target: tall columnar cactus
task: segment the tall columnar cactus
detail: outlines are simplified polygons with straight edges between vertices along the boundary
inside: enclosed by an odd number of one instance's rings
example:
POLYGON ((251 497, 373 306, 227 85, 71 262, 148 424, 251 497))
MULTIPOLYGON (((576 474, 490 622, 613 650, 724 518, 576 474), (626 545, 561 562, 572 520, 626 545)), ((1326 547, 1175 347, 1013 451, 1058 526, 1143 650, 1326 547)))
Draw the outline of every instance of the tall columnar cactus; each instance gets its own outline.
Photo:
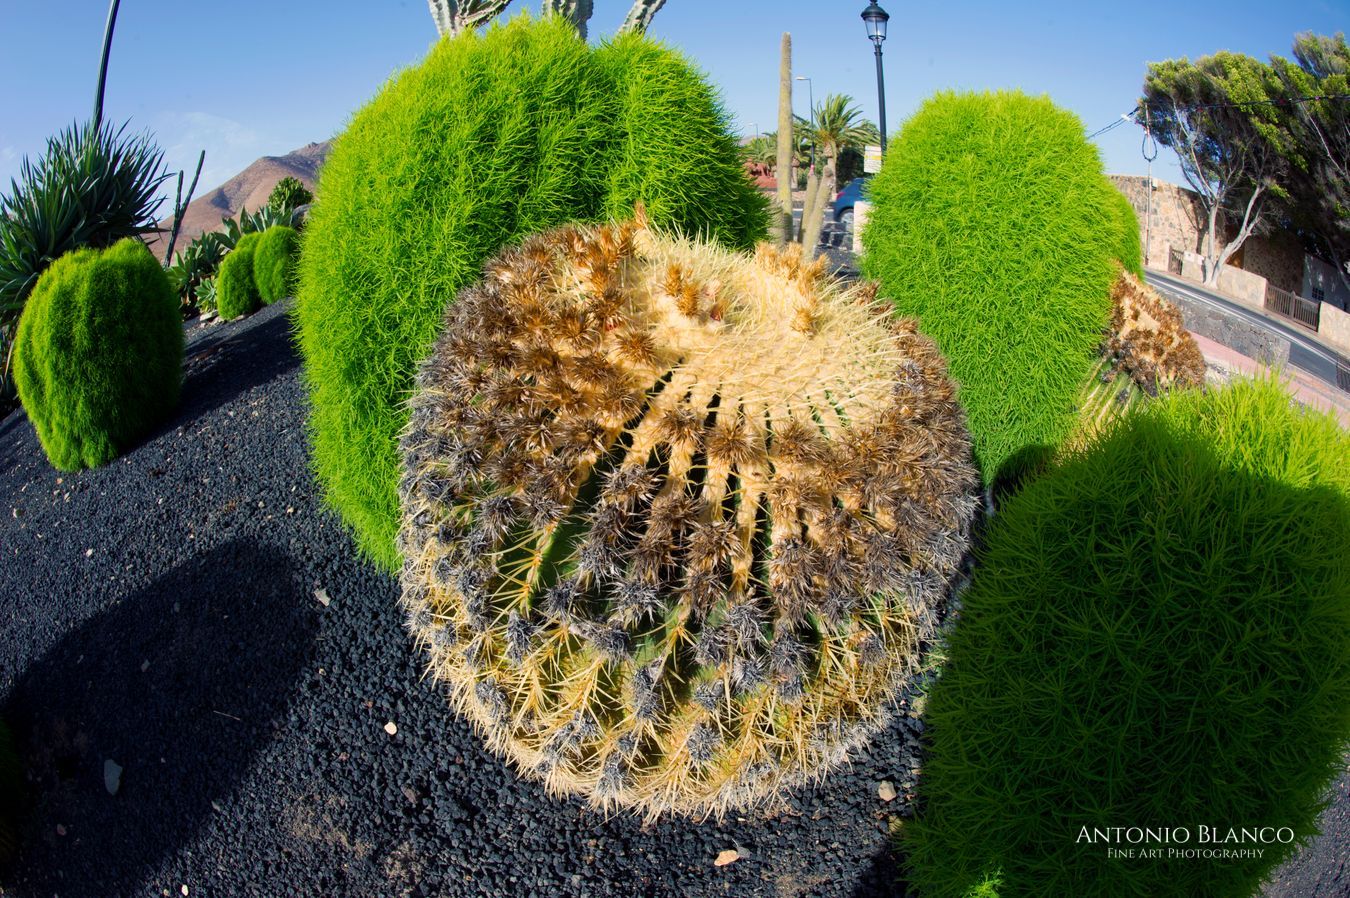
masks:
POLYGON ((793 173, 794 125, 792 107, 791 34, 785 31, 781 38, 780 55, 778 125, 776 141, 776 172, 778 209, 775 218, 775 236, 780 246, 792 242, 793 232, 792 190, 793 173))
POLYGON ((497 751, 559 793, 582 793, 597 805, 704 816, 764 798, 781 787, 821 775, 879 726, 942 616, 950 583, 965 552, 977 481, 962 413, 936 347, 908 321, 892 321, 866 286, 841 287, 793 252, 764 245, 754 257, 657 235, 638 222, 596 227, 569 226, 529 238, 487 265, 484 281, 462 292, 417 380, 403 451, 403 601, 411 630, 430 653, 432 674, 452 686, 453 702, 497 751))

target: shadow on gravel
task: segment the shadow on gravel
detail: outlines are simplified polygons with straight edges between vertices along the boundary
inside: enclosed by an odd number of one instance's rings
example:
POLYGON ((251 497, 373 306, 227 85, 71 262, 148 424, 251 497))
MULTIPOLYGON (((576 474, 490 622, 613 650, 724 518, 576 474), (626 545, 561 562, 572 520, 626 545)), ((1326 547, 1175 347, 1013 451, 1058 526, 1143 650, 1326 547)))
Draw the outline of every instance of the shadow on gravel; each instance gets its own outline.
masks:
POLYGON ((24 426, 28 423, 27 414, 20 408, 16 408, 0 420, 0 472, 5 472, 15 466, 23 455, 24 436, 33 432, 24 426))
MULTIPOLYGON (((185 352, 185 375, 180 406, 170 426, 197 419, 217 408, 233 401, 236 397, 297 367, 299 358, 291 337, 291 322, 285 311, 277 309, 269 319, 255 325, 243 327, 218 337, 213 334, 191 342, 185 352)), ((278 307, 273 306, 255 314, 261 316, 278 307)))
POLYGON ((899 856, 891 846, 882 848, 872 859, 867 869, 860 878, 851 898, 904 898, 910 894, 907 886, 903 879, 899 856))
POLYGON ((311 651, 317 624, 288 559, 272 549, 237 540, 196 558, 78 627, 20 677, 3 713, 15 731, 29 776, 32 803, 18 862, 8 873, 22 894, 112 897, 137 893, 140 882, 162 858, 193 838, 200 824, 213 812, 212 801, 229 795, 279 724, 311 651), (108 790, 109 760, 122 767, 115 795, 108 790))

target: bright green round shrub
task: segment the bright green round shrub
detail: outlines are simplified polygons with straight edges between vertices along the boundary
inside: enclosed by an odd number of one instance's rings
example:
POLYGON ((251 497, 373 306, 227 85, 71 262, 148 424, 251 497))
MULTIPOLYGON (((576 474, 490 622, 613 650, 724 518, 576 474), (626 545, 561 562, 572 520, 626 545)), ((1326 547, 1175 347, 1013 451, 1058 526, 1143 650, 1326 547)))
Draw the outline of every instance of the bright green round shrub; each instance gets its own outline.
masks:
POLYGON ((80 249, 58 258, 38 280, 18 325, 14 355, 15 379, 21 401, 52 464, 64 471, 105 464, 145 435, 172 411, 178 400, 182 376, 183 336, 178 299, 162 267, 139 240, 127 238, 104 250, 80 249))
POLYGON ((270 304, 289 295, 292 288, 296 253, 298 249, 298 234, 294 229, 280 225, 269 228, 260 235, 253 249, 253 275, 262 303, 270 304))
POLYGON ((1143 268, 1142 247, 1139 218, 1128 198, 1116 188, 1111 191, 1111 200, 1115 207, 1116 215, 1117 238, 1116 257, 1125 269, 1142 280, 1144 276, 1143 268))
POLYGON ((1137 408, 1109 427, 1101 440, 1017 493, 993 520, 948 646, 948 661, 928 699, 931 747, 920 784, 921 817, 904 829, 914 882, 925 897, 960 896, 987 878, 999 880, 998 895, 1124 896, 1244 896, 1293 851, 1295 844, 1200 845, 1200 827, 1289 827, 1291 839, 1314 833, 1324 788, 1337 770, 1350 730, 1350 436, 1330 416, 1296 407, 1276 381, 1240 382, 1218 391, 1177 391, 1137 408), (1110 859, 1095 830, 1111 827, 1188 828, 1189 845, 1163 845, 1163 857, 1110 859), (1167 857, 1166 848, 1261 847, 1259 858, 1167 857))
POLYGON ((234 249, 229 252, 221 263, 216 282, 217 307, 219 316, 223 319, 228 320, 252 313, 260 307, 261 300, 254 272, 254 256, 261 234, 256 232, 242 236, 234 249))
POLYGON ((873 206, 863 231, 863 273, 876 280, 901 313, 918 317, 923 331, 936 339, 958 384, 986 482, 992 482, 1007 461, 1057 446, 1072 428, 1078 391, 1090 373, 1111 310, 1110 290, 1124 242, 1116 190, 1104 176, 1097 149, 1086 140, 1080 119, 1049 101, 1015 92, 973 94, 940 93, 925 103, 890 146, 885 164, 868 187, 873 206))
POLYGON ((313 462, 328 501, 354 530, 360 549, 388 570, 398 566, 397 436, 409 418, 405 403, 417 361, 427 353, 456 292, 479 277, 482 264, 506 243, 570 220, 597 220, 629 213, 642 200, 654 225, 705 234, 742 248, 765 232, 765 202, 749 185, 716 95, 680 54, 633 35, 592 51, 561 18, 521 19, 437 43, 425 61, 390 80, 337 139, 322 171, 302 246, 295 314, 310 395, 313 462))

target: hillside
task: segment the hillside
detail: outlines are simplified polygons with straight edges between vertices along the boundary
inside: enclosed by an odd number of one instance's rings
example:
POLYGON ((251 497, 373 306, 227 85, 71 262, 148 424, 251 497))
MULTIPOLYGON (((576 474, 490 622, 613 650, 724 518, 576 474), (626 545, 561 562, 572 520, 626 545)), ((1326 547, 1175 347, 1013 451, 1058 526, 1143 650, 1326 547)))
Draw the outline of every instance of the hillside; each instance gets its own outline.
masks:
MULTIPOLYGON (((218 187, 194 199, 187 207, 176 246, 181 248, 200 234, 220 228, 222 218, 236 216, 242 207, 254 210, 266 204, 273 187, 286 176, 295 177, 313 191, 318 169, 329 152, 331 140, 318 143, 311 143, 282 156, 264 156, 218 187)), ((161 258, 172 222, 171 215, 158 223, 165 233, 146 242, 156 256, 161 258)))

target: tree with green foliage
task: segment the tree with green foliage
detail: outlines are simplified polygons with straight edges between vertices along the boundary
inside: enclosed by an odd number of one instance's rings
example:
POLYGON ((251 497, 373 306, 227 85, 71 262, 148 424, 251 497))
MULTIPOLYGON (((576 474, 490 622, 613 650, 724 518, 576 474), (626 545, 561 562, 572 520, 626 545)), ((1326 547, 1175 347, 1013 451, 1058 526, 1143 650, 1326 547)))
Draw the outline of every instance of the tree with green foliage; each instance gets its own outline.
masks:
POLYGON ((1278 107, 1290 139, 1289 167, 1285 182, 1290 195, 1288 210, 1293 223, 1309 240, 1314 251, 1333 262, 1346 286, 1350 289, 1350 101, 1350 50, 1342 33, 1332 37, 1304 33, 1295 37, 1292 61, 1273 55, 1270 61, 1278 80, 1279 98, 1287 101, 1278 107))
POLYGON ((301 206, 311 203, 313 199, 313 195, 300 180, 292 176, 287 176, 279 181, 273 189, 269 197, 268 207, 277 212, 287 214, 301 206))
POLYGON ((1204 283, 1215 285, 1224 264, 1239 250, 1248 237, 1266 227, 1273 206, 1288 195, 1283 185, 1289 168, 1289 136, 1274 102, 1280 96, 1279 82, 1272 68, 1249 56, 1225 51, 1192 62, 1184 58, 1149 64, 1140 107, 1158 141, 1176 152, 1183 176, 1198 198, 1203 213, 1201 254, 1204 260, 1204 283), (1225 216, 1236 225, 1231 239, 1224 241, 1222 231, 1225 216))
POLYGON ((709 236, 723 245, 747 249, 766 234, 767 204, 746 176, 741 154, 715 92, 695 67, 677 52, 632 33, 592 49, 557 16, 535 21, 525 17, 437 43, 423 63, 403 71, 352 117, 319 175, 318 195, 302 244, 295 315, 310 397, 314 465, 327 499, 351 526, 363 551, 389 571, 398 568, 398 436, 409 420, 405 403, 417 364, 429 349, 457 292, 480 277, 483 264, 504 245, 565 221, 627 218, 640 201, 656 227, 709 236))
POLYGON ((797 119, 815 146, 820 164, 809 180, 800 233, 800 241, 807 252, 813 254, 817 246, 823 222, 824 209, 836 192, 838 159, 845 148, 860 148, 870 143, 879 142, 879 132, 875 124, 864 119, 850 96, 833 94, 827 96, 817 106, 810 121, 797 119))

